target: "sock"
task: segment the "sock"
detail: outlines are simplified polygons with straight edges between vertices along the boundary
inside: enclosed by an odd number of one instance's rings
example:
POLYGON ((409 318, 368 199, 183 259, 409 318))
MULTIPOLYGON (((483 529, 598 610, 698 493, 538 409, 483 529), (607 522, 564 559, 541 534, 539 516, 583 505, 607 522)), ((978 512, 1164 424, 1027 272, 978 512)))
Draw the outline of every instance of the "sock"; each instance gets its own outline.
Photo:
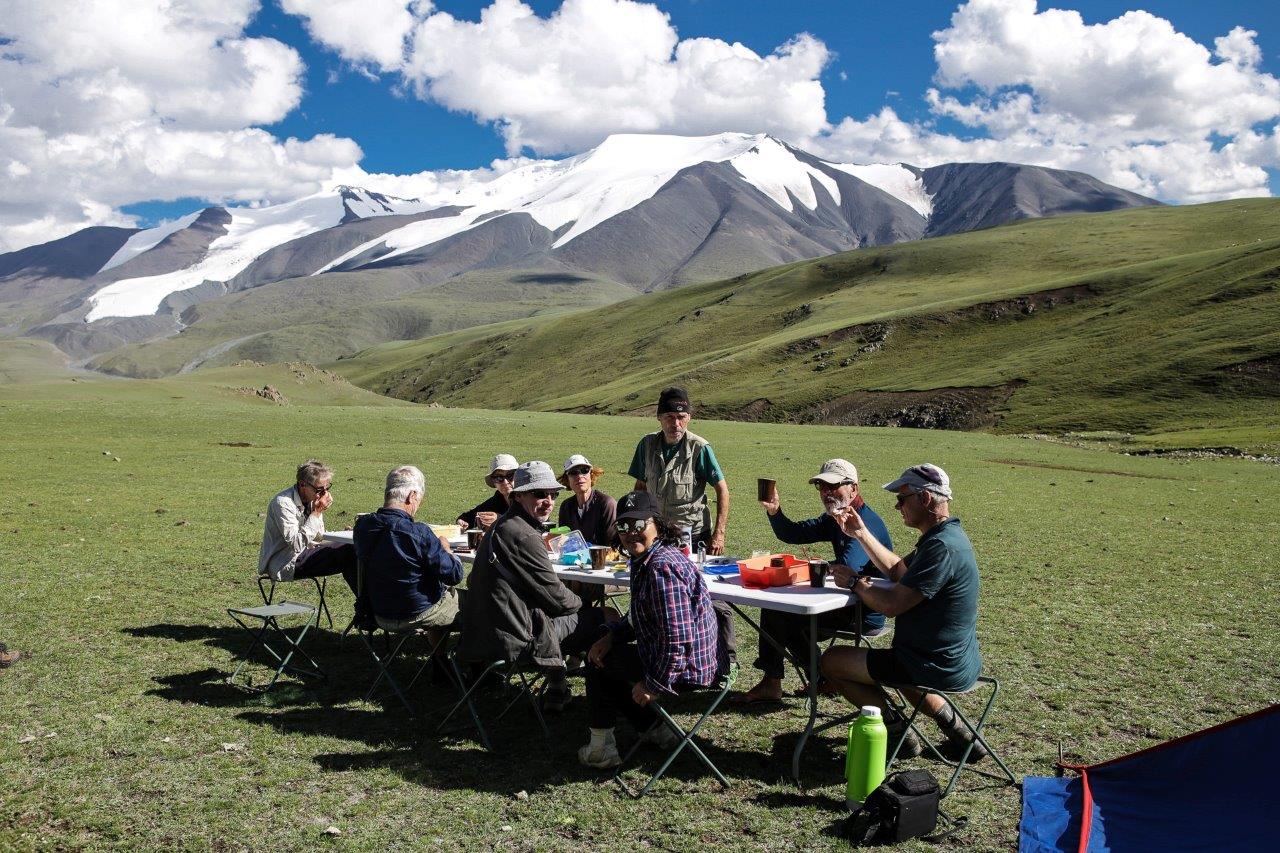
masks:
POLYGON ((592 751, 602 748, 608 744, 614 742, 614 728, 608 728, 602 729, 590 728, 590 747, 592 751))

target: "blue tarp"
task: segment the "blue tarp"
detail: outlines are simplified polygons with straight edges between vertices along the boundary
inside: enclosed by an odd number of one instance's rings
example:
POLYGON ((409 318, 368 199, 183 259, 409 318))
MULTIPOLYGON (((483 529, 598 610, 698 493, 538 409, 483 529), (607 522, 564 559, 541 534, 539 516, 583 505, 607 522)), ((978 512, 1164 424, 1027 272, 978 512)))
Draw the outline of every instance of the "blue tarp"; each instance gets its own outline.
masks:
POLYGON ((1019 850, 1023 853, 1103 853, 1107 851, 1280 851, 1280 704, 1267 709, 1118 759, 1079 769, 1079 778, 1027 777, 1024 782, 1019 850))

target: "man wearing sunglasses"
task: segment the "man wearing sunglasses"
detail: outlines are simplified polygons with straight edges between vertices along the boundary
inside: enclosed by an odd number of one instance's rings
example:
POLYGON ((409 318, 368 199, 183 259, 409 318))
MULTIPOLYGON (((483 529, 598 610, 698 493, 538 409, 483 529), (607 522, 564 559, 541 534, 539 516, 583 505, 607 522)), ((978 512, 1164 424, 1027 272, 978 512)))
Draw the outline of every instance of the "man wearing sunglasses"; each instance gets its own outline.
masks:
POLYGON ((604 624, 603 610, 582 608, 582 601, 557 577, 542 532, 542 525, 550 519, 561 486, 547 463, 533 460, 516 468, 510 508, 493 524, 478 550, 468 581, 468 595, 462 614, 462 634, 458 649, 460 661, 484 663, 518 660, 532 644, 532 662, 548 671, 548 684, 543 703, 548 710, 561 710, 569 698, 564 659, 565 654, 583 654, 598 635, 604 624))
MULTIPOLYGON (((966 691, 981 673, 982 663, 976 631, 979 590, 978 568, 972 546, 957 517, 950 515, 952 492, 947 474, 937 466, 926 463, 912 467, 883 488, 897 495, 897 508, 905 524, 921 533, 914 550, 903 559, 877 540, 857 512, 846 512, 840 517, 843 531, 858 542, 892 584, 881 588, 841 567, 835 573, 837 585, 849 587, 868 607, 896 619, 891 649, 842 648, 832 648, 822 657, 821 670, 854 705, 876 705, 885 710, 891 738, 901 733, 906 721, 889 713, 877 684, 916 685, 947 691, 966 691)), ((972 734, 938 696, 908 689, 903 693, 938 724, 947 739, 938 749, 946 757, 957 759, 972 739, 972 734)), ((899 754, 907 757, 920 753, 920 743, 910 733, 899 754)), ((968 760, 977 761, 989 754, 980 742, 975 744, 968 760)))
POLYGON ((351 544, 324 543, 324 513, 332 504, 332 469, 319 460, 309 460, 297 468, 295 485, 280 492, 271 501, 267 509, 259 561, 259 573, 279 582, 341 574, 354 593, 357 587, 355 550, 351 544))
MULTIPOLYGON (((775 536, 783 542, 794 546, 829 542, 833 550, 835 564, 876 576, 880 574, 861 545, 843 531, 837 518, 847 511, 856 512, 878 542, 891 550, 892 541, 884 520, 862 499, 857 469, 850 461, 838 458, 826 461, 809 481, 815 487, 823 507, 821 516, 794 522, 782 511, 777 490, 762 503, 775 536)), ((779 701, 782 697, 782 682, 785 671, 783 652, 768 637, 781 644, 799 661, 810 660, 810 644, 817 640, 808 636, 808 617, 765 609, 761 613, 761 634, 756 667, 764 673, 761 681, 741 697, 741 704, 779 701)), ((819 638, 829 638, 838 630, 852 629, 857 609, 852 603, 849 607, 821 614, 818 620, 819 638)), ((862 634, 874 636, 885 631, 885 616, 869 608, 864 608, 862 634)))

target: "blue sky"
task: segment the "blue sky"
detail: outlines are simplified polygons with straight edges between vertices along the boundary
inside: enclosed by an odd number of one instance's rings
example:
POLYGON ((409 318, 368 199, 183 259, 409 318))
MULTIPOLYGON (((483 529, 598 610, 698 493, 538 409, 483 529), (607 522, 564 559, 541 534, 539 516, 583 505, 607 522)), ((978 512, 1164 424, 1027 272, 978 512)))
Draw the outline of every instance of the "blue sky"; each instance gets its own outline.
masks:
POLYGON ((314 191, 334 176, 403 175, 431 170, 480 168, 507 156, 558 157, 585 149, 610 132, 708 133, 726 130, 774 133, 833 161, 918 163, 1001 159, 1085 171, 1134 191, 1181 203, 1280 192, 1280 2, 1083 0, 1057 5, 1029 0, 859 1, 659 0, 627 10, 614 0, 571 0, 594 35, 576 43, 560 0, 525 0, 542 28, 530 31, 479 24, 482 9, 515 0, 443 0, 405 10, 409 0, 227 0, 219 13, 144 9, 128 0, 13 0, 0 27, 0 100, 16 107, 6 126, 21 133, 0 141, 0 167, 9 158, 9 186, 0 188, 0 251, 89 224, 150 224, 216 203, 280 202, 314 191), (519 77, 549 81, 546 104, 513 104, 494 82, 519 77), (737 94, 732 80, 710 92, 735 42, 752 51, 737 94), (670 78, 710 86, 704 97, 668 103, 654 93, 670 78), (633 26, 644 72, 610 67, 631 46, 615 37, 633 26), (697 60, 661 49, 665 31, 671 44, 708 39, 715 49, 697 60), (1053 40, 1068 41, 1080 67, 1056 67, 1053 40), (392 49, 376 44, 381 21, 392 21, 392 49), (1136 28, 1115 20, 1135 9, 1148 13, 1136 28), (625 84, 593 89, 595 69, 625 84), (520 42, 511 61, 493 46, 520 42), (251 43, 260 52, 252 57, 226 48, 251 43), (118 83, 103 99, 102 79, 118 83), (1066 21, 1054 8, 1080 13, 1066 21))

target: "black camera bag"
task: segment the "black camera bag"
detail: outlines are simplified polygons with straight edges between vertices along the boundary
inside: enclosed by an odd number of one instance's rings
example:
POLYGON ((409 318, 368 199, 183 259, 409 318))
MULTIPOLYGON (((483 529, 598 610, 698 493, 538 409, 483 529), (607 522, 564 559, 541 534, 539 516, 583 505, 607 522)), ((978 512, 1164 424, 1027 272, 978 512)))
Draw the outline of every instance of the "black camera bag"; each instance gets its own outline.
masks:
POLYGON ((851 816, 846 823, 845 834, 855 846, 866 844, 893 844, 932 833, 937 825, 940 795, 936 779, 926 770, 909 770, 892 774, 869 795, 862 808, 851 816))

